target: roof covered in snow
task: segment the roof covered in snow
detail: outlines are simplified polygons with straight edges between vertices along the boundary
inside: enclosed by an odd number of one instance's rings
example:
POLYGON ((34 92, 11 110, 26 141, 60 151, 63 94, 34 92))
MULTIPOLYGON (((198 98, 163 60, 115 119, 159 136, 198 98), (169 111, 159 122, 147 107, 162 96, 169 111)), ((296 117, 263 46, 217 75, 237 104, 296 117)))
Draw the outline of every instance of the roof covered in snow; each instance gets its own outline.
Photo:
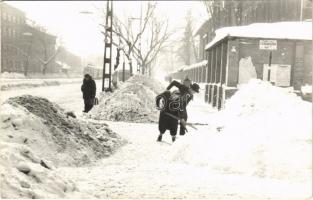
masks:
POLYGON ((199 34, 200 34, 201 31, 207 28, 208 28, 210 20, 209 22, 209 19, 206 19, 204 20, 200 23, 198 25, 194 30, 193 35, 195 36, 199 34))
POLYGON ((213 40, 206 45, 205 50, 213 46, 218 42, 227 37, 235 37, 256 38, 279 39, 302 40, 312 40, 312 22, 277 22, 275 23, 256 23, 244 26, 239 26, 227 27, 221 28, 215 31, 216 35, 213 40))
POLYGON ((202 67, 206 65, 208 61, 207 60, 203 60, 203 61, 190 65, 185 65, 181 66, 178 70, 173 71, 172 73, 177 73, 175 72, 187 70, 199 67, 202 67))

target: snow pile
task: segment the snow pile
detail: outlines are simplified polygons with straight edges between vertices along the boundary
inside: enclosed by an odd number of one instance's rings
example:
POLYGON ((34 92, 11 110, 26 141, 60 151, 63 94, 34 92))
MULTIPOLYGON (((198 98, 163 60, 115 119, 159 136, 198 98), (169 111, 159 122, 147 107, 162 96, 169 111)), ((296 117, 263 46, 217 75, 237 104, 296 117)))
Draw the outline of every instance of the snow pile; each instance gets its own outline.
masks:
POLYGON ((25 78, 25 75, 24 74, 11 72, 12 73, 6 72, 4 72, 0 74, 0 78, 10 78, 17 79, 21 79, 25 78))
POLYGON ((301 95, 302 99, 308 101, 312 102, 312 85, 307 85, 307 84, 301 87, 301 95))
POLYGON ((1 112, 0 117, 0 126, 1 130, 0 139, 1 190, 1 197, 6 198, 62 198, 66 196, 65 192, 70 192, 76 189, 74 184, 70 181, 58 175, 56 167, 65 166, 80 166, 110 155, 120 146, 125 142, 118 135, 108 128, 106 124, 89 121, 88 123, 84 121, 71 117, 71 113, 66 112, 56 104, 50 102, 46 99, 29 95, 25 95, 8 99, 0 108, 1 112))
POLYGON ((28 144, 34 150, 40 153, 58 165, 81 165, 102 157, 110 155, 119 145, 120 139, 117 134, 112 131, 104 124, 100 124, 79 120, 70 116, 60 107, 44 98, 26 95, 8 99, 6 104, 2 104, 1 121, 7 135, 11 135, 13 138, 8 140, 24 144, 28 144), (54 155, 58 153, 57 157, 54 155))
POLYGON ((9 79, 1 78, 0 83, 0 90, 3 91, 15 89, 21 89, 37 87, 48 86, 55 86, 63 84, 79 83, 83 81, 82 80, 81 78, 69 78, 61 79, 63 78, 53 79, 9 79))
POLYGON ((182 139, 177 141, 173 153, 169 159, 173 161, 187 163, 204 166, 226 173, 244 174, 254 176, 287 180, 304 181, 310 181, 312 168, 311 157, 311 151, 312 140, 311 136, 312 128, 312 107, 311 103, 306 102, 287 89, 275 87, 269 83, 254 79, 247 84, 242 86, 226 104, 224 110, 216 114, 215 122, 219 129, 214 128, 201 132, 186 135, 182 139))
POLYGON ((0 142, 0 147, 1 151, 0 155, 1 191, 1 198, 19 199, 20 198, 35 199, 42 198, 64 198, 67 192, 72 192, 77 190, 74 182, 65 179, 58 174, 55 170, 55 168, 49 161, 42 159, 34 154, 26 145, 8 142, 0 142))
POLYGON ((99 105, 91 111, 91 118, 99 120, 124 121, 131 122, 158 122, 158 113, 155 107, 155 97, 164 90, 161 83, 155 80, 148 77, 142 76, 137 76, 132 77, 126 82, 117 90, 110 94, 104 93, 100 99, 99 105))

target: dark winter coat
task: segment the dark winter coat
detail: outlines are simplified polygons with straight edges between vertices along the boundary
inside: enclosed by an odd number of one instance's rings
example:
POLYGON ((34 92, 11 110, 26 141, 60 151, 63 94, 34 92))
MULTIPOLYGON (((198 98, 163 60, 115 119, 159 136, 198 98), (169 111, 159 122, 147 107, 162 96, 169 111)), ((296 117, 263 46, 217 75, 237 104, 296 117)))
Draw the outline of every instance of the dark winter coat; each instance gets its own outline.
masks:
POLYGON ((93 79, 89 79, 89 80, 84 79, 83 82, 82 87, 81 85, 81 90, 83 93, 83 99, 88 100, 86 99, 91 99, 95 98, 96 92, 96 85, 94 80, 93 79))
POLYGON ((182 84, 177 81, 173 80, 167 88, 167 90, 170 90, 173 86, 177 87, 179 91, 178 95, 180 96, 179 98, 180 106, 179 117, 183 119, 187 120, 188 116, 187 114, 187 110, 186 108, 189 102, 193 99, 193 95, 190 92, 189 88, 186 86, 182 84))
POLYGON ((166 114, 167 113, 173 114, 173 115, 178 117, 179 113, 179 111, 177 110, 170 109, 170 104, 174 101, 171 99, 171 95, 170 91, 165 91, 156 97, 156 103, 158 108, 160 104, 160 100, 162 97, 166 101, 165 105, 161 111, 160 113, 159 120, 159 132, 163 134, 166 130, 170 130, 170 134, 174 136, 176 135, 178 126, 178 120, 166 114))

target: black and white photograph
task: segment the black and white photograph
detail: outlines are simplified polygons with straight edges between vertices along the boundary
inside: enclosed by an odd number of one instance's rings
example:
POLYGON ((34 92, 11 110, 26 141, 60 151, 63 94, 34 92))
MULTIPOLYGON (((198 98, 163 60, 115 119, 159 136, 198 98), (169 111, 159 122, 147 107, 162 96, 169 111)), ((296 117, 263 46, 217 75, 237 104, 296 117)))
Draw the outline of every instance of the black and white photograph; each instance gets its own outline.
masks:
POLYGON ((114 0, 92 1, 2 1, 0 3, 0 174, 0 199, 147 199, 268 200, 313 200, 312 87, 312 10, 312 0, 248 0, 124 1, 114 0))

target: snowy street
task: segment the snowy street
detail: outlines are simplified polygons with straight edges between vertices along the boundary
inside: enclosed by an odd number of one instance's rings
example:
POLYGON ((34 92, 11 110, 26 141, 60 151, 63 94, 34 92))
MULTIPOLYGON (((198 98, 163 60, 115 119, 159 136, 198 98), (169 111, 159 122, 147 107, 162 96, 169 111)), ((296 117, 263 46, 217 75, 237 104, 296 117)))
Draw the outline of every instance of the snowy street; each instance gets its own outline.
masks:
POLYGON ((0 199, 165 199, 252 200, 313 200, 312 78, 312 0, 264 0, 136 1, 13 1, 5 0, 0 3, 1 41, 0 64, 0 199))
MULTIPOLYGON (((230 138, 216 129, 221 123, 218 119, 218 112, 203 102, 203 89, 188 106, 189 122, 200 124, 195 126, 198 130, 189 129, 185 136, 179 136, 176 142, 172 143, 168 132, 164 135, 162 143, 155 142, 159 131, 156 123, 135 123, 104 121, 113 130, 128 142, 111 156, 82 167, 58 167, 55 172, 62 177, 75 183, 77 190, 65 193, 65 198, 113 198, 149 199, 153 198, 170 199, 182 198, 187 199, 288 199, 300 199, 310 196, 310 185, 307 181, 311 178, 289 180, 284 178, 274 178, 264 177, 264 173, 276 173, 274 169, 267 168, 267 172, 262 169, 253 173, 243 171, 250 154, 236 150, 233 154, 213 146, 233 145, 228 143, 230 138), (238 155, 238 160, 234 157, 230 159, 229 163, 221 164, 223 157, 238 155), (238 166, 240 170, 235 171, 238 166)), ((27 94, 43 96, 69 110, 73 110, 79 117, 88 121, 92 120, 81 114, 82 102, 80 84, 68 84, 59 86, 51 86, 20 90, 16 92, 10 91, 3 92, 5 99, 18 95, 27 94)), ((264 146, 252 156, 262 159, 258 162, 267 162, 272 159, 264 157, 264 146)), ((246 138, 248 142, 257 143, 256 139, 246 138)), ((97 81, 98 93, 102 82, 97 81)), ((236 138, 234 144, 236 148, 236 138)))
MULTIPOLYGON (((27 94, 44 97, 49 99, 49 100, 58 104, 62 107, 66 109, 75 111, 79 111, 80 115, 83 108, 83 103, 82 94, 80 89, 82 82, 77 83, 77 79, 75 83, 62 84, 60 85, 54 86, 50 86, 31 88, 20 89, 16 90, 2 91, 0 92, 1 94, 0 101, 1 103, 5 101, 7 99, 11 97, 27 94)), ((96 80, 97 86, 97 93, 101 91, 101 80, 96 80)))
MULTIPOLYGON (((186 164, 177 164, 169 160, 171 153, 175 147, 170 145, 170 138, 169 134, 165 136, 165 142, 159 143, 155 141, 158 134, 157 125, 141 124, 132 124, 120 122, 110 122, 110 127, 127 139, 129 143, 113 156, 97 163, 96 166, 85 167, 76 169, 70 168, 60 168, 60 173, 74 181, 78 184, 79 192, 75 194, 69 194, 69 198, 77 197, 81 198, 136 199, 224 199, 293 199, 300 196, 303 191, 308 191, 309 189, 305 183, 291 184, 283 181, 250 177, 238 174, 225 174, 210 170, 205 166, 199 167, 186 164), (297 191, 293 193, 285 191, 297 191)), ((177 142, 184 139, 182 136, 177 142)), ((193 132, 192 134, 202 134, 193 132)))

